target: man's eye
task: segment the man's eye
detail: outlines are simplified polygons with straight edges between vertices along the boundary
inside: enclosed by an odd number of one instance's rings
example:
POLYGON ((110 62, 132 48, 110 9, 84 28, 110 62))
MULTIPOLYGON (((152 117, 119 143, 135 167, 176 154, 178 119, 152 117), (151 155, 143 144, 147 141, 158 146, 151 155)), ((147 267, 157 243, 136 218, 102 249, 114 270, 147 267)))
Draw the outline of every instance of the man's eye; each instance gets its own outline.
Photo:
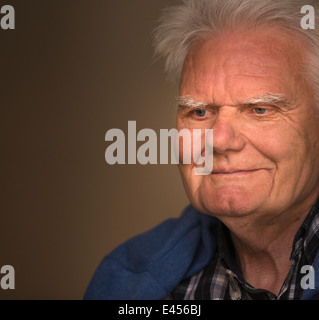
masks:
POLYGON ((265 114, 268 110, 265 108, 254 108, 254 111, 258 114, 265 114))
POLYGON ((203 109, 196 109, 195 111, 194 109, 194 114, 198 117, 205 117, 207 113, 207 111, 203 109))

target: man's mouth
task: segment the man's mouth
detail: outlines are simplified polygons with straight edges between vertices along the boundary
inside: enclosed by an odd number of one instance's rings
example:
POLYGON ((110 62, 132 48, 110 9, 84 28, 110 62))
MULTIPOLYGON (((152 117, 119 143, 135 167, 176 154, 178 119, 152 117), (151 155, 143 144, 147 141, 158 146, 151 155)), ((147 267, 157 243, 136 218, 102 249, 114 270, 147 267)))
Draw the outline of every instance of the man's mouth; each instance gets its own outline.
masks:
POLYGON ((212 172, 212 174, 219 175, 224 175, 247 174, 256 172, 262 169, 234 169, 222 170, 218 170, 214 169, 212 172))

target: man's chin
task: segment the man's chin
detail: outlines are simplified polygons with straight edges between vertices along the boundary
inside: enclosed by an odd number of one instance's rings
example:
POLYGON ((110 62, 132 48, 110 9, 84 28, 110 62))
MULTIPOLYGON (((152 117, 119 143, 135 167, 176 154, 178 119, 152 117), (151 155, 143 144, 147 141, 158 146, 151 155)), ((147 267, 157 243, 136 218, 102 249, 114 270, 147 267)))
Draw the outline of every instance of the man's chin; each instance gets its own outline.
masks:
POLYGON ((207 197, 203 197, 195 207, 201 212, 210 215, 214 216, 218 218, 223 217, 243 217, 253 213, 260 208, 261 202, 262 204, 262 199, 255 199, 257 198, 247 194, 240 195, 239 193, 233 195, 229 193, 218 196, 207 197))

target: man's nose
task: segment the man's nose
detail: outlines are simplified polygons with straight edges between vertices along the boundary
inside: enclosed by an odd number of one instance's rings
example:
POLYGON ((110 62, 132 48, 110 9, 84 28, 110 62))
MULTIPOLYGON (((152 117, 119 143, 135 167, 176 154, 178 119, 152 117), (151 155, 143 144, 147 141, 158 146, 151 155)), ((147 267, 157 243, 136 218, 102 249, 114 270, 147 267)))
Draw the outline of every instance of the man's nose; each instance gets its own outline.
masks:
POLYGON ((240 117, 238 113, 235 108, 225 108, 226 109, 221 108, 218 113, 217 117, 213 126, 213 145, 214 153, 221 154, 234 151, 239 151, 243 149, 245 145, 245 140, 242 134, 242 125, 240 117))

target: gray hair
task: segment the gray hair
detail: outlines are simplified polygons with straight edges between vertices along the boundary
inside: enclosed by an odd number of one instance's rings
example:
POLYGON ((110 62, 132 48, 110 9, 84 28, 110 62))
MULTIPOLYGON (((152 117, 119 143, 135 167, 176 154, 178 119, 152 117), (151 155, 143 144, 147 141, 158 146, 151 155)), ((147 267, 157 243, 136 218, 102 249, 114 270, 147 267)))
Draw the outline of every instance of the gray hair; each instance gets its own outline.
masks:
POLYGON ((180 77, 184 61, 190 46, 196 40, 204 37, 208 34, 213 35, 220 31, 233 28, 240 26, 256 27, 263 26, 277 26, 286 30, 298 37, 306 44, 305 71, 307 78, 313 85, 318 104, 319 100, 319 33, 316 29, 303 29, 301 26, 301 19, 306 15, 301 13, 301 8, 305 5, 310 5, 314 7, 317 12, 315 16, 315 26, 319 28, 319 0, 180 0, 177 4, 169 7, 164 10, 159 22, 159 25, 155 31, 155 50, 158 55, 166 58, 165 69, 170 77, 178 81, 180 77))

